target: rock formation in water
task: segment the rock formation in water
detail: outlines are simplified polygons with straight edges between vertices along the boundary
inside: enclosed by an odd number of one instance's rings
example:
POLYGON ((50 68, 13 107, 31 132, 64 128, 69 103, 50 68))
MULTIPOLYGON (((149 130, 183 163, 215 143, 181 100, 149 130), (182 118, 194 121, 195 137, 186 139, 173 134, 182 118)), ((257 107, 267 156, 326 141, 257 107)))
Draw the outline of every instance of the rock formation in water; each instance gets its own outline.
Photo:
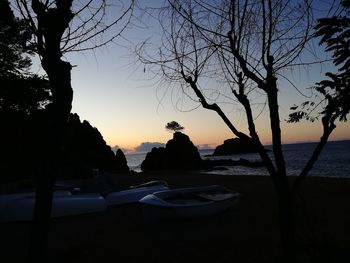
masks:
POLYGON ((115 155, 116 159, 115 164, 116 162, 116 171, 119 172, 129 172, 130 170, 127 164, 127 161, 125 156, 121 149, 118 149, 115 155))
POLYGON ((188 136, 180 132, 175 132, 172 139, 168 141, 165 147, 153 148, 152 151, 147 154, 145 160, 141 163, 141 168, 143 171, 162 170, 191 170, 200 169, 203 167, 203 163, 197 148, 194 145, 188 136))
POLYGON ((255 147, 251 141, 237 138, 233 138, 224 141, 224 144, 217 146, 212 156, 230 155, 234 154, 249 153, 256 153, 257 151, 256 147, 255 147))

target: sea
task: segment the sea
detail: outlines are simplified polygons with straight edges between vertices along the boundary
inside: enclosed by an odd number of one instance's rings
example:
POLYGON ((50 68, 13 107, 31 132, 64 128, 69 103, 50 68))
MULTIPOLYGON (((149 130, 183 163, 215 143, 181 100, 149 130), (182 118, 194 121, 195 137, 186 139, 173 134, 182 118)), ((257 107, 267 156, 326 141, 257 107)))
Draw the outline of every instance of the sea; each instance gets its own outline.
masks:
MULTIPOLYGON (((350 177, 350 140, 345 141, 332 141, 327 143, 313 168, 309 174, 310 176, 331 177, 350 177)), ((287 174, 291 176, 295 176, 299 174, 310 157, 317 144, 318 143, 300 143, 296 144, 287 144, 283 145, 283 150, 286 162, 287 174)), ((256 168, 252 168, 241 166, 228 166, 223 169, 208 171, 201 171, 204 173, 209 173, 231 175, 260 175, 264 176, 269 175, 265 167, 256 168)), ((246 154, 238 154, 226 156, 211 156, 215 149, 201 149, 199 152, 203 159, 227 159, 238 160, 241 158, 251 161, 260 161, 259 155, 254 153, 246 154)), ((136 172, 141 172, 141 162, 146 158, 146 153, 136 153, 134 154, 127 154, 126 157, 130 169, 136 172)), ((272 146, 266 146, 267 149, 271 150, 272 146)), ((272 150, 267 153, 272 157, 272 150)))

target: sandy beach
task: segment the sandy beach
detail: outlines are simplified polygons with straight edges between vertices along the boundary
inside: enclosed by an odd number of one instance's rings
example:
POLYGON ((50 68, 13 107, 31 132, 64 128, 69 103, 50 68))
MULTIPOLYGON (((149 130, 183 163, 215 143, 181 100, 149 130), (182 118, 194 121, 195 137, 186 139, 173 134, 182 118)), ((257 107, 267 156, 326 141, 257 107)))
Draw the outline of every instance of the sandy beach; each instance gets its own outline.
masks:
MULTIPOLYGON (((94 214, 62 218, 52 220, 49 244, 49 256, 52 262, 118 262, 259 262, 280 262, 280 253, 277 205, 272 181, 269 177, 257 176, 230 176, 201 174, 193 172, 161 172, 157 173, 130 175, 110 175, 110 179, 120 188, 151 180, 160 179, 168 182, 170 187, 181 187, 216 184, 223 185, 241 193, 241 199, 238 207, 216 215, 188 220, 168 221, 156 224, 148 224, 144 222, 140 206, 135 204, 110 207, 106 212, 94 214)), ((350 179, 308 178, 305 182, 295 201, 298 257, 301 262, 350 262, 350 179)), ((25 258, 30 229, 30 223, 4 223, 0 225, 1 251, 1 262, 25 262, 25 258)))

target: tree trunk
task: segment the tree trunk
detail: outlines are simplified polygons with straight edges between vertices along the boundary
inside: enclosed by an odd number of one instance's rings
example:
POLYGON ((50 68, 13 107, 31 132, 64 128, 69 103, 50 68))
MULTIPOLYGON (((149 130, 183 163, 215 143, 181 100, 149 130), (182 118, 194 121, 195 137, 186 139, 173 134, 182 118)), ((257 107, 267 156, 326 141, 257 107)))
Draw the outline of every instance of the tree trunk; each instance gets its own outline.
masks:
POLYGON ((270 113, 270 123, 272 135, 272 143, 274 156, 277 169, 279 176, 285 177, 286 175, 285 161, 282 149, 282 141, 281 136, 280 119, 279 114, 278 95, 277 82, 276 84, 277 78, 273 77, 271 72, 271 76, 267 78, 267 82, 268 90, 267 92, 269 109, 270 113))
POLYGON ((265 89, 267 94, 270 113, 270 122, 272 135, 273 151, 275 159, 277 174, 271 174, 275 185, 278 201, 278 205, 280 225, 280 233, 283 256, 283 262, 290 263, 296 262, 295 237, 295 231, 292 201, 292 196, 287 176, 284 156, 282 148, 280 121, 279 113, 278 96, 277 80, 274 75, 273 66, 274 58, 269 55, 268 60, 266 83, 265 89))
POLYGON ((47 252, 48 236, 51 214, 53 195, 53 191, 57 168, 59 164, 63 147, 64 131, 70 112, 73 95, 73 91, 71 87, 71 65, 59 59, 51 59, 43 60, 43 66, 48 75, 53 98, 53 102, 48 109, 46 133, 47 138, 44 150, 45 157, 44 166, 41 173, 37 177, 36 200, 33 217, 30 245, 28 258, 30 262, 48 262, 47 252))
POLYGON ((278 200, 279 221, 280 227, 280 234, 283 262, 292 263, 296 262, 295 234, 294 218, 292 196, 291 191, 290 191, 288 182, 287 177, 279 177, 275 184, 278 200))

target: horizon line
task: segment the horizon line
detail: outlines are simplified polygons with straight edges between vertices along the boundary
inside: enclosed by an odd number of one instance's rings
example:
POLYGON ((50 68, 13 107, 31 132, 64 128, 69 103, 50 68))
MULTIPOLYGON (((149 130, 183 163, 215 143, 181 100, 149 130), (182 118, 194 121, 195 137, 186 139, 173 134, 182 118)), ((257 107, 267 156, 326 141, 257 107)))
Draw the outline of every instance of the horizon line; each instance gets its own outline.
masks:
MULTIPOLYGON (((132 149, 121 149, 125 155, 140 154, 146 154, 152 150, 151 148, 149 151, 134 151, 134 150, 136 147, 132 149)), ((320 141, 302 141, 298 142, 284 143, 281 145, 287 145, 302 144, 306 144, 317 143, 320 141)), ((202 148, 197 146, 199 145, 195 145, 195 147, 202 151, 209 150, 215 150, 216 147, 211 147, 213 148, 207 147, 209 148, 202 148)), ((349 139, 336 139, 327 141, 327 143, 332 142, 350 141, 350 137, 349 139)), ((271 142, 267 144, 263 144, 263 146, 272 146, 271 142)), ((223 144, 219 144, 217 145, 221 145, 223 144)))

